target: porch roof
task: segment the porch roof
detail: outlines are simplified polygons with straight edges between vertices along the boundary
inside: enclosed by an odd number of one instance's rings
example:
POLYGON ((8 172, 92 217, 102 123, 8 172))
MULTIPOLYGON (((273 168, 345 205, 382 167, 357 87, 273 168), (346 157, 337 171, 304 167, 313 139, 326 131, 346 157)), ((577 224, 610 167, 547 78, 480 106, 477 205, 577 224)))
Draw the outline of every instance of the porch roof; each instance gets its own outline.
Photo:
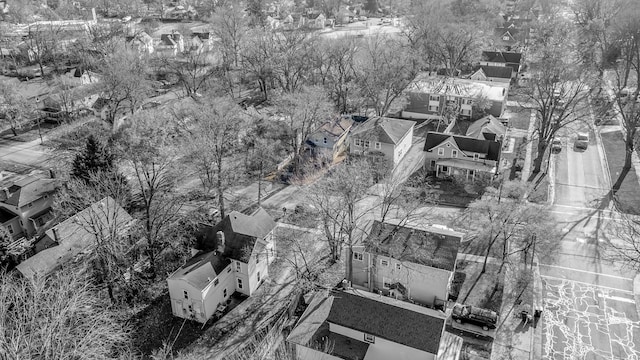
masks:
POLYGON ((472 160, 462 159, 441 159, 436 161, 436 164, 439 165, 465 169, 470 170, 481 171, 495 173, 497 169, 496 165, 494 161, 488 162, 481 162, 472 160))

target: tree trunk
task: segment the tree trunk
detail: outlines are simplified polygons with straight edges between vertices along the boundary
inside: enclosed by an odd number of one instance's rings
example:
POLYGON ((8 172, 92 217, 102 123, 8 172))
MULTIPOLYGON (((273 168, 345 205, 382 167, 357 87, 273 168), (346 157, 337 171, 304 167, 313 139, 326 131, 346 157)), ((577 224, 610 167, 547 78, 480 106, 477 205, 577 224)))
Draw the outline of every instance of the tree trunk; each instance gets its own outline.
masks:
POLYGON ((225 215, 224 196, 223 192, 222 175, 222 159, 218 159, 217 164, 217 186, 219 205, 219 210, 221 219, 224 219, 225 215))
POLYGON ((146 214, 146 226, 145 224, 147 234, 148 250, 148 255, 149 257, 152 280, 155 280, 156 274, 155 264, 155 260, 154 241, 152 235, 152 226, 150 216, 150 212, 151 202, 147 202, 145 210, 146 214))
POLYGON ((533 172, 534 174, 538 174, 541 170, 543 161, 544 161, 544 156, 547 146, 546 142, 544 141, 539 141, 537 148, 537 154, 535 159, 534 160, 534 167, 533 172))
POLYGON ((624 163, 623 170, 627 170, 627 171, 631 169, 632 161, 632 157, 634 149, 633 139, 628 139, 626 140, 625 153, 625 159, 624 163))
POLYGON ((257 203, 259 207, 261 204, 261 182, 263 174, 262 175, 263 169, 263 162, 261 161, 260 163, 258 181, 258 198, 257 203))

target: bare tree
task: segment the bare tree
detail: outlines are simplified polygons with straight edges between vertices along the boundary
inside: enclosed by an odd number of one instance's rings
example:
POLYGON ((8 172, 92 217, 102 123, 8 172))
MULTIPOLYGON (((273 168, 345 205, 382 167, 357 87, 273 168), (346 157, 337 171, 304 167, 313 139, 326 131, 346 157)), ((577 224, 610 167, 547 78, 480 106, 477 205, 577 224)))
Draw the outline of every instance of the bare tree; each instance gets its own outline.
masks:
POLYGON ((414 78, 417 72, 414 63, 405 51, 403 44, 395 39, 391 39, 383 36, 376 36, 368 39, 360 57, 357 62, 358 81, 363 94, 378 115, 383 117, 394 105, 400 109, 404 102, 403 91, 414 78))
POLYGON ((27 100, 14 90, 14 88, 5 82, 0 82, 0 124, 4 124, 1 126, 9 126, 16 137, 17 135, 17 129, 21 128, 24 122, 29 118, 33 111, 33 106, 27 100))
POLYGON ((178 81, 184 88, 186 96, 194 96, 199 94, 199 92, 206 89, 212 79, 217 73, 217 65, 211 53, 209 52, 191 49, 181 54, 178 58, 163 58, 163 64, 166 69, 177 77, 178 81))
POLYGON ((608 240, 606 256, 611 260, 622 265, 624 267, 631 270, 636 271, 640 270, 640 221, 637 216, 628 214, 620 213, 620 219, 611 223, 611 238, 608 240))
POLYGON ((147 63, 146 58, 142 57, 137 53, 132 50, 125 48, 120 48, 118 51, 105 57, 103 61, 102 75, 103 77, 101 82, 104 86, 104 93, 108 102, 108 107, 107 122, 115 125, 117 115, 127 110, 132 114, 136 111, 141 104, 150 88, 150 84, 147 74, 147 63))
POLYGON ((61 271, 53 275, 32 281, 10 274, 0 275, 0 353, 9 358, 15 359, 24 358, 71 359, 111 359, 115 355, 128 353, 128 329, 122 325, 99 297, 87 278, 75 271, 61 271))
POLYGON ((237 4, 228 3, 217 8, 210 20, 213 32, 217 37, 223 50, 224 58, 224 64, 227 66, 232 66, 236 68, 239 66, 241 51, 244 45, 245 37, 248 30, 248 20, 242 7, 237 4))
POLYGON ((191 134, 186 147, 189 153, 188 159, 195 165, 204 188, 207 194, 212 188, 216 189, 221 219, 226 215, 225 206, 224 191, 234 182, 231 175, 238 173, 236 169, 230 169, 234 163, 232 156, 240 150, 240 140, 239 133, 245 127, 246 119, 242 111, 230 98, 205 98, 186 113, 191 116, 192 124, 188 130, 191 134))
POLYGON ((178 161, 179 149, 173 141, 177 134, 175 126, 171 126, 171 117, 159 111, 145 111, 134 115, 130 125, 121 129, 119 140, 120 152, 125 164, 130 169, 134 200, 141 208, 143 213, 141 224, 143 235, 147 242, 147 252, 150 263, 150 270, 155 278, 156 268, 155 262, 158 252, 162 250, 163 233, 176 222, 178 213, 182 205, 179 198, 173 194, 176 183, 180 178, 182 171, 178 161))
POLYGON ((316 38, 309 33, 301 30, 295 30, 288 32, 277 32, 270 38, 274 43, 274 50, 272 67, 273 71, 273 77, 277 82, 283 91, 291 93, 298 91, 305 84, 306 79, 310 77, 312 71, 309 59, 312 55, 312 50, 316 45, 316 38))
POLYGON ((272 32, 265 32, 254 29, 248 33, 247 45, 241 55, 243 68, 247 75, 253 77, 258 84, 258 87, 265 101, 269 99, 269 89, 273 87, 272 83, 274 71, 274 55, 276 51, 274 37, 279 35, 272 32))
POLYGON ((319 87, 304 87, 299 92, 291 93, 286 93, 276 100, 276 107, 283 116, 288 128, 289 136, 289 144, 290 150, 293 155, 293 162, 297 172, 299 169, 299 161, 301 157, 304 143, 312 132, 324 121, 333 117, 333 111, 332 106, 323 89, 319 87))

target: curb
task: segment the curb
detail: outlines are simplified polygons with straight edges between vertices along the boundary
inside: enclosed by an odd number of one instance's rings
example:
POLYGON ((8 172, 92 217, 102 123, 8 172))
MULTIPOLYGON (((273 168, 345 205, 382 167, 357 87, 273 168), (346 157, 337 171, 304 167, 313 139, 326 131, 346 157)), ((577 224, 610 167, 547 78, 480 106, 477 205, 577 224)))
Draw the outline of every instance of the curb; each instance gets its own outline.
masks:
POLYGON ((633 287, 634 297, 636 309, 639 316, 640 316, 640 274, 637 274, 634 278, 633 287))

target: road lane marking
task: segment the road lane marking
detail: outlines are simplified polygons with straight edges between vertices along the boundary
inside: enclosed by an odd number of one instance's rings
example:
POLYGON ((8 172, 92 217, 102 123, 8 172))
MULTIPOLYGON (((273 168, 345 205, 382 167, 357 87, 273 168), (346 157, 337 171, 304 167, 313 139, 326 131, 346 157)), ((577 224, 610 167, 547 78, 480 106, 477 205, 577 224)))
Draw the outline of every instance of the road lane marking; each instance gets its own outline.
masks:
POLYGON ((573 271, 587 273, 593 275, 604 276, 619 279, 625 280, 632 281, 635 279, 633 278, 624 277, 622 276, 605 274, 591 271, 578 269, 553 265, 544 264, 540 263, 539 265, 543 267, 557 268, 558 269, 573 271))
POLYGON ((603 295, 604 298, 609 300, 623 302, 634 304, 636 300, 632 299, 623 297, 615 296, 611 296, 603 295))
POLYGON ((546 275, 541 275, 542 278, 545 278, 553 280, 567 281, 580 284, 609 290, 614 291, 616 291, 627 294, 633 294, 632 290, 621 289, 619 288, 611 287, 600 285, 569 279, 565 277, 558 277, 546 275))

